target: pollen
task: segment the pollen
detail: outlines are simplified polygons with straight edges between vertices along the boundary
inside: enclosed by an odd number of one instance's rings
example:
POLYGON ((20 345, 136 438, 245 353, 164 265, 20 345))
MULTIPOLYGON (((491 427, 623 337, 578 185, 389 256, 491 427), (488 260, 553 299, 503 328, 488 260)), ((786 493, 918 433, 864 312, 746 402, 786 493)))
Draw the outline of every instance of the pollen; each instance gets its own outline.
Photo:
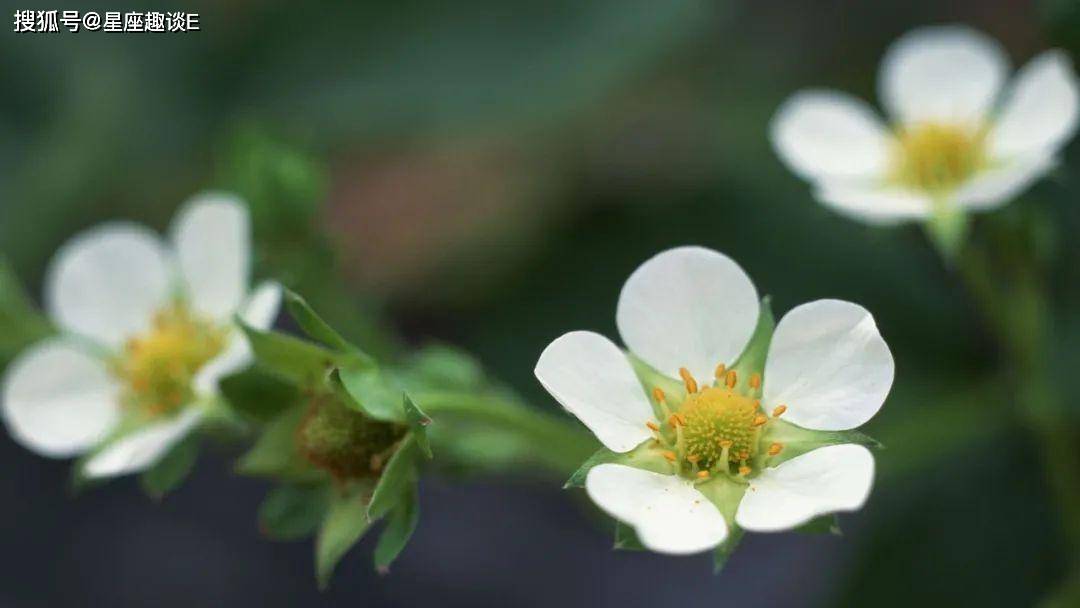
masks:
POLYGON ((772 417, 777 418, 784 414, 788 409, 786 405, 779 405, 773 409, 772 413, 772 417))
POLYGON ((658 387, 654 387, 652 393, 655 400, 659 403, 664 403, 666 399, 665 393, 658 387))
POLYGON ((129 340, 120 355, 112 364, 112 371, 124 386, 123 403, 137 412, 151 417, 169 413, 186 404, 193 396, 193 380, 200 369, 223 350, 225 345, 225 330, 217 327, 196 315, 185 306, 178 304, 169 307, 156 314, 151 329, 142 335, 129 340))
POLYGON ((930 192, 948 191, 958 186, 986 164, 986 156, 983 130, 961 126, 935 123, 923 123, 897 132, 898 145, 894 154, 892 173, 894 180, 902 185, 930 192))
POLYGON ((783 449, 783 445, 779 443, 772 443, 769 448, 767 453, 771 456, 775 456, 779 454, 783 449))
POLYGON ((649 421, 650 422, 646 422, 646 426, 651 430, 655 432, 659 432, 660 428, 655 422, 649 421))
POLYGON ((687 368, 683 367, 679 369, 679 373, 684 383, 688 393, 698 393, 698 384, 687 368))
POLYGON ((725 376, 726 367, 724 363, 719 363, 715 369, 714 375, 717 380, 722 380, 725 376))
POLYGON ((737 382, 737 374, 735 370, 729 370, 726 375, 726 385, 729 389, 733 389, 737 382))
POLYGON ((682 436, 685 443, 685 452, 696 456, 700 465, 707 470, 720 462, 726 450, 728 462, 737 462, 740 454, 750 454, 756 450, 757 432, 752 424, 759 411, 752 399, 726 389, 717 387, 709 387, 690 395, 680 408, 678 414, 682 419, 682 436))

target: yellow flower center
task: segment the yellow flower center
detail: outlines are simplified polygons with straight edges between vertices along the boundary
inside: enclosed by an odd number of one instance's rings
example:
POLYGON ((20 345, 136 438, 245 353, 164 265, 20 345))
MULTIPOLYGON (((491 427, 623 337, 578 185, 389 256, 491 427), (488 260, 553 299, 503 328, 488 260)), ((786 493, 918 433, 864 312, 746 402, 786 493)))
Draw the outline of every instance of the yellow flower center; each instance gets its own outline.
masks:
POLYGON ((986 164, 983 130, 937 123, 924 123, 897 131, 899 144, 894 156, 892 174, 895 181, 902 185, 933 193, 954 189, 986 164))
POLYGON ((155 416, 172 412, 189 402, 194 396, 192 383, 195 376, 202 367, 221 352, 225 346, 226 330, 195 316, 185 305, 177 304, 160 311, 155 316, 152 328, 143 335, 129 340, 114 365, 113 371, 124 384, 123 401, 124 405, 144 415, 155 416))

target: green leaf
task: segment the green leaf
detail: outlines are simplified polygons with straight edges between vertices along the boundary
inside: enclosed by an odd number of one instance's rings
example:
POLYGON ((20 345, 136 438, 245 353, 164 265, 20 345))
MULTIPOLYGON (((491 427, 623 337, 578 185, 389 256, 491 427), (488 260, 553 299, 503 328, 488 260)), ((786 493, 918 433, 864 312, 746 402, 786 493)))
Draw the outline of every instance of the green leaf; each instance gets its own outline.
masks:
MULTIPOLYGON (((771 299, 767 296, 761 299, 759 316, 752 337, 738 358, 729 369, 734 370, 741 382, 750 378, 754 373, 763 374, 765 363, 775 326, 774 316, 771 310, 771 299)), ((760 397, 761 391, 760 387, 756 389, 750 389, 749 394, 754 397, 760 397)))
POLYGON ((586 478, 589 470, 598 465, 608 463, 615 463, 669 475, 672 471, 672 465, 662 457, 660 450, 649 447, 650 440, 645 442, 633 450, 625 453, 617 453, 603 447, 598 450, 579 467, 564 484, 564 489, 575 487, 584 487, 586 478))
POLYGON ((231 409, 252 419, 262 422, 270 420, 288 408, 297 404, 301 395, 295 386, 262 369, 253 368, 229 376, 221 380, 219 386, 231 409))
POLYGON ((277 540, 294 540, 308 536, 315 532, 328 510, 332 493, 331 486, 324 484, 286 484, 273 489, 259 506, 258 517, 260 531, 269 538, 277 540))
POLYGON ((331 375, 331 381, 335 389, 342 388, 344 395, 346 404, 377 420, 399 422, 406 422, 405 413, 402 408, 402 390, 394 385, 388 376, 378 369, 366 368, 346 367, 335 370, 331 375))
POLYGON ((390 459, 383 470, 373 493, 372 499, 367 511, 367 516, 370 521, 374 521, 380 518, 394 508, 402 499, 407 486, 417 475, 417 463, 419 451, 414 435, 410 433, 405 438, 390 459))
POLYGON ((199 439, 193 433, 175 445, 155 464, 140 475, 139 480, 140 485, 146 494, 156 500, 162 499, 164 495, 178 487, 188 476, 193 469, 199 453, 199 439))
POLYGON ((343 495, 335 496, 331 502, 318 534, 315 547, 316 559, 316 576, 320 590, 325 590, 328 586, 335 567, 341 559, 355 543, 359 541, 371 524, 366 515, 367 505, 362 494, 357 492, 350 492, 343 495))
POLYGON ((433 457, 431 447, 427 435, 427 427, 431 422, 431 418, 425 415, 406 393, 403 397, 403 407, 405 412, 405 416, 411 429, 412 434, 419 448, 429 460, 433 457))
POLYGON ((295 438, 297 430, 306 413, 306 407, 298 406, 284 412, 267 424, 263 432, 249 451, 242 456, 236 467, 238 473, 250 476, 275 478, 299 481, 316 481, 324 478, 326 474, 311 466, 298 451, 295 438))
POLYGON ((645 551, 647 550, 641 542, 632 526, 620 521, 616 520, 615 525, 615 535, 613 548, 616 550, 639 551, 645 551))
POLYGON ((828 534, 839 536, 843 534, 836 514, 828 514, 817 517, 802 525, 793 530, 798 533, 815 535, 828 534))
POLYGON ((359 357, 372 364, 370 358, 363 354, 354 346, 346 340, 313 310, 302 296, 290 290, 286 290, 285 295, 286 306, 291 316, 309 337, 339 352, 346 353, 359 357))
POLYGON ((856 430, 836 431, 817 431, 803 428, 781 419, 772 419, 766 427, 761 440, 763 445, 768 445, 772 443, 780 443, 783 447, 782 453, 774 457, 768 457, 767 466, 774 466, 815 449, 831 445, 846 444, 857 444, 873 449, 879 449, 883 447, 880 443, 868 436, 856 430))
POLYGON ((382 573, 386 573, 392 563, 405 547, 417 527, 419 519, 419 504, 415 478, 412 483, 408 485, 401 500, 391 512, 387 525, 380 536, 374 554, 375 567, 382 573))
POLYGON ((410 368, 428 385, 437 390, 449 390, 470 391, 482 388, 484 380, 483 370, 479 363, 468 354, 448 346, 440 345, 428 345, 414 356, 410 363, 410 368))
POLYGON ((722 571, 729 559, 740 543, 744 535, 744 531, 737 526, 731 526, 729 534, 725 541, 716 547, 714 551, 714 562, 713 571, 714 575, 718 574, 722 571))
POLYGON ((55 330, 44 316, 40 313, 27 296, 21 284, 5 258, 0 258, 0 368, 26 347, 53 334, 55 330))
POLYGON ((258 330, 240 322, 240 325, 247 336, 258 362, 264 369, 300 386, 311 386, 322 382, 331 369, 339 362, 339 355, 317 345, 282 333, 258 330))

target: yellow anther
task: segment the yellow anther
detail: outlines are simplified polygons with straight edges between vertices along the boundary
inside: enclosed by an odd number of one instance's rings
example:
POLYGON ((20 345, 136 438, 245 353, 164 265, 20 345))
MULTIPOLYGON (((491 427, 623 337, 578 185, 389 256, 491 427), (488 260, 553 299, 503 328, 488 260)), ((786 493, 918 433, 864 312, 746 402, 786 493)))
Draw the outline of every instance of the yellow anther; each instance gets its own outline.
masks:
POLYGON ((698 478, 703 479, 708 479, 710 475, 708 470, 704 470, 700 471, 696 474, 698 478))
POLYGON ((760 388, 761 384, 761 375, 758 373, 753 373, 750 378, 749 384, 751 388, 756 389, 760 388))
POLYGON ((788 410, 786 405, 779 405, 772 410, 772 415, 775 418, 779 417, 788 410))
POLYGON ((681 414, 677 413, 673 413, 668 419, 668 424, 673 427, 684 426, 685 424, 685 418, 681 414))
POLYGON ((676 454, 671 451, 664 451, 660 453, 664 458, 670 462, 675 462, 677 458, 676 454))
POLYGON ((697 464, 700 460, 700 456, 699 456, 695 454, 691 454, 686 457, 687 461, 693 464, 697 464))
POLYGON ((739 456, 741 460, 745 460, 749 458, 751 453, 747 450, 743 450, 739 455, 739 456))
POLYGON ((775 456, 779 454, 783 449, 783 445, 779 443, 772 443, 768 449, 768 454, 771 456, 775 456))
POLYGON ((725 377, 726 365, 723 363, 719 363, 715 369, 714 375, 717 380, 721 380, 725 377))
POLYGON ((698 392, 698 384, 687 368, 683 367, 679 369, 679 373, 689 394, 698 392))
POLYGON ((737 374, 735 370, 731 370, 726 373, 726 384, 728 388, 734 388, 737 382, 737 374))
POLYGON ((762 414, 757 414, 752 423, 754 427, 764 425, 767 421, 767 417, 762 414))
POLYGON ((732 447, 733 443, 733 441, 729 439, 725 439, 720 441, 719 442, 720 447, 726 449, 732 447))
POLYGON ((655 422, 649 421, 647 423, 646 421, 646 426, 650 429, 655 432, 659 432, 660 428, 655 422))
POLYGON ((745 476, 751 473, 753 471, 752 470, 749 466, 743 465, 739 467, 738 472, 740 476, 745 476))
POLYGON ((652 393, 653 397, 656 401, 661 403, 665 402, 666 398, 665 393, 658 387, 654 387, 652 393))

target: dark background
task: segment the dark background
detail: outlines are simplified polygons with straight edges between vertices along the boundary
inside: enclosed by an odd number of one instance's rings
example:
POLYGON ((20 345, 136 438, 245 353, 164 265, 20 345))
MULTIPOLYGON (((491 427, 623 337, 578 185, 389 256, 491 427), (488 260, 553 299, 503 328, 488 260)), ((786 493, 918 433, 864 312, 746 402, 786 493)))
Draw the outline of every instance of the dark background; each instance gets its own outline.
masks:
MULTIPOLYGON (((254 199, 262 275, 283 277, 356 337, 370 336, 368 311, 379 310, 413 344, 434 338, 468 349, 538 407, 556 410, 530 374, 539 351, 564 330, 588 328, 614 336, 614 308, 620 285, 637 264, 663 248, 696 242, 738 259, 780 314, 800 303, 825 296, 857 301, 872 311, 897 360, 897 383, 882 413, 864 429, 888 446, 878 457, 878 482, 864 511, 841 518, 845 536, 750 535, 719 577, 707 557, 679 558, 611 551, 609 523, 597 521, 580 492, 560 491, 562 479, 468 481, 432 478, 422 485, 420 529, 388 577, 374 574, 367 540, 344 560, 328 594, 315 591, 310 542, 276 544, 260 538, 253 514, 268 486, 229 473, 238 448, 210 449, 187 484, 155 505, 129 479, 72 497, 67 463, 39 458, 4 438, 0 445, 0 605, 13 607, 86 605, 629 606, 1023 606, 1034 605, 1064 577, 1064 553, 1034 442, 1017 425, 997 390, 998 354, 967 297, 914 228, 873 229, 839 218, 811 201, 808 187, 786 171, 770 150, 765 129, 774 109, 803 86, 829 86, 872 99, 878 59, 889 42, 913 26, 965 22, 1001 40, 1017 65, 1052 45, 1080 52, 1080 6, 1067 0, 942 2, 651 0, 299 3, 248 0, 191 5, 201 14, 202 32, 184 34, 13 34, 0 35, 0 250, 33 295, 53 250, 74 233, 106 218, 127 217, 161 229, 184 198, 206 187, 234 186, 254 199), (244 160, 253 155, 276 167, 293 198, 263 193, 244 160)), ((1072 145, 1063 166, 1015 205, 1050 218, 1057 379, 1069 395, 1080 363, 1080 253, 1072 240, 1080 226, 1080 156, 1072 145)), ((157 2, 8 6, 7 9, 151 10, 157 2)), ((4 360, 22 347, 17 326, 0 343, 4 360)))

